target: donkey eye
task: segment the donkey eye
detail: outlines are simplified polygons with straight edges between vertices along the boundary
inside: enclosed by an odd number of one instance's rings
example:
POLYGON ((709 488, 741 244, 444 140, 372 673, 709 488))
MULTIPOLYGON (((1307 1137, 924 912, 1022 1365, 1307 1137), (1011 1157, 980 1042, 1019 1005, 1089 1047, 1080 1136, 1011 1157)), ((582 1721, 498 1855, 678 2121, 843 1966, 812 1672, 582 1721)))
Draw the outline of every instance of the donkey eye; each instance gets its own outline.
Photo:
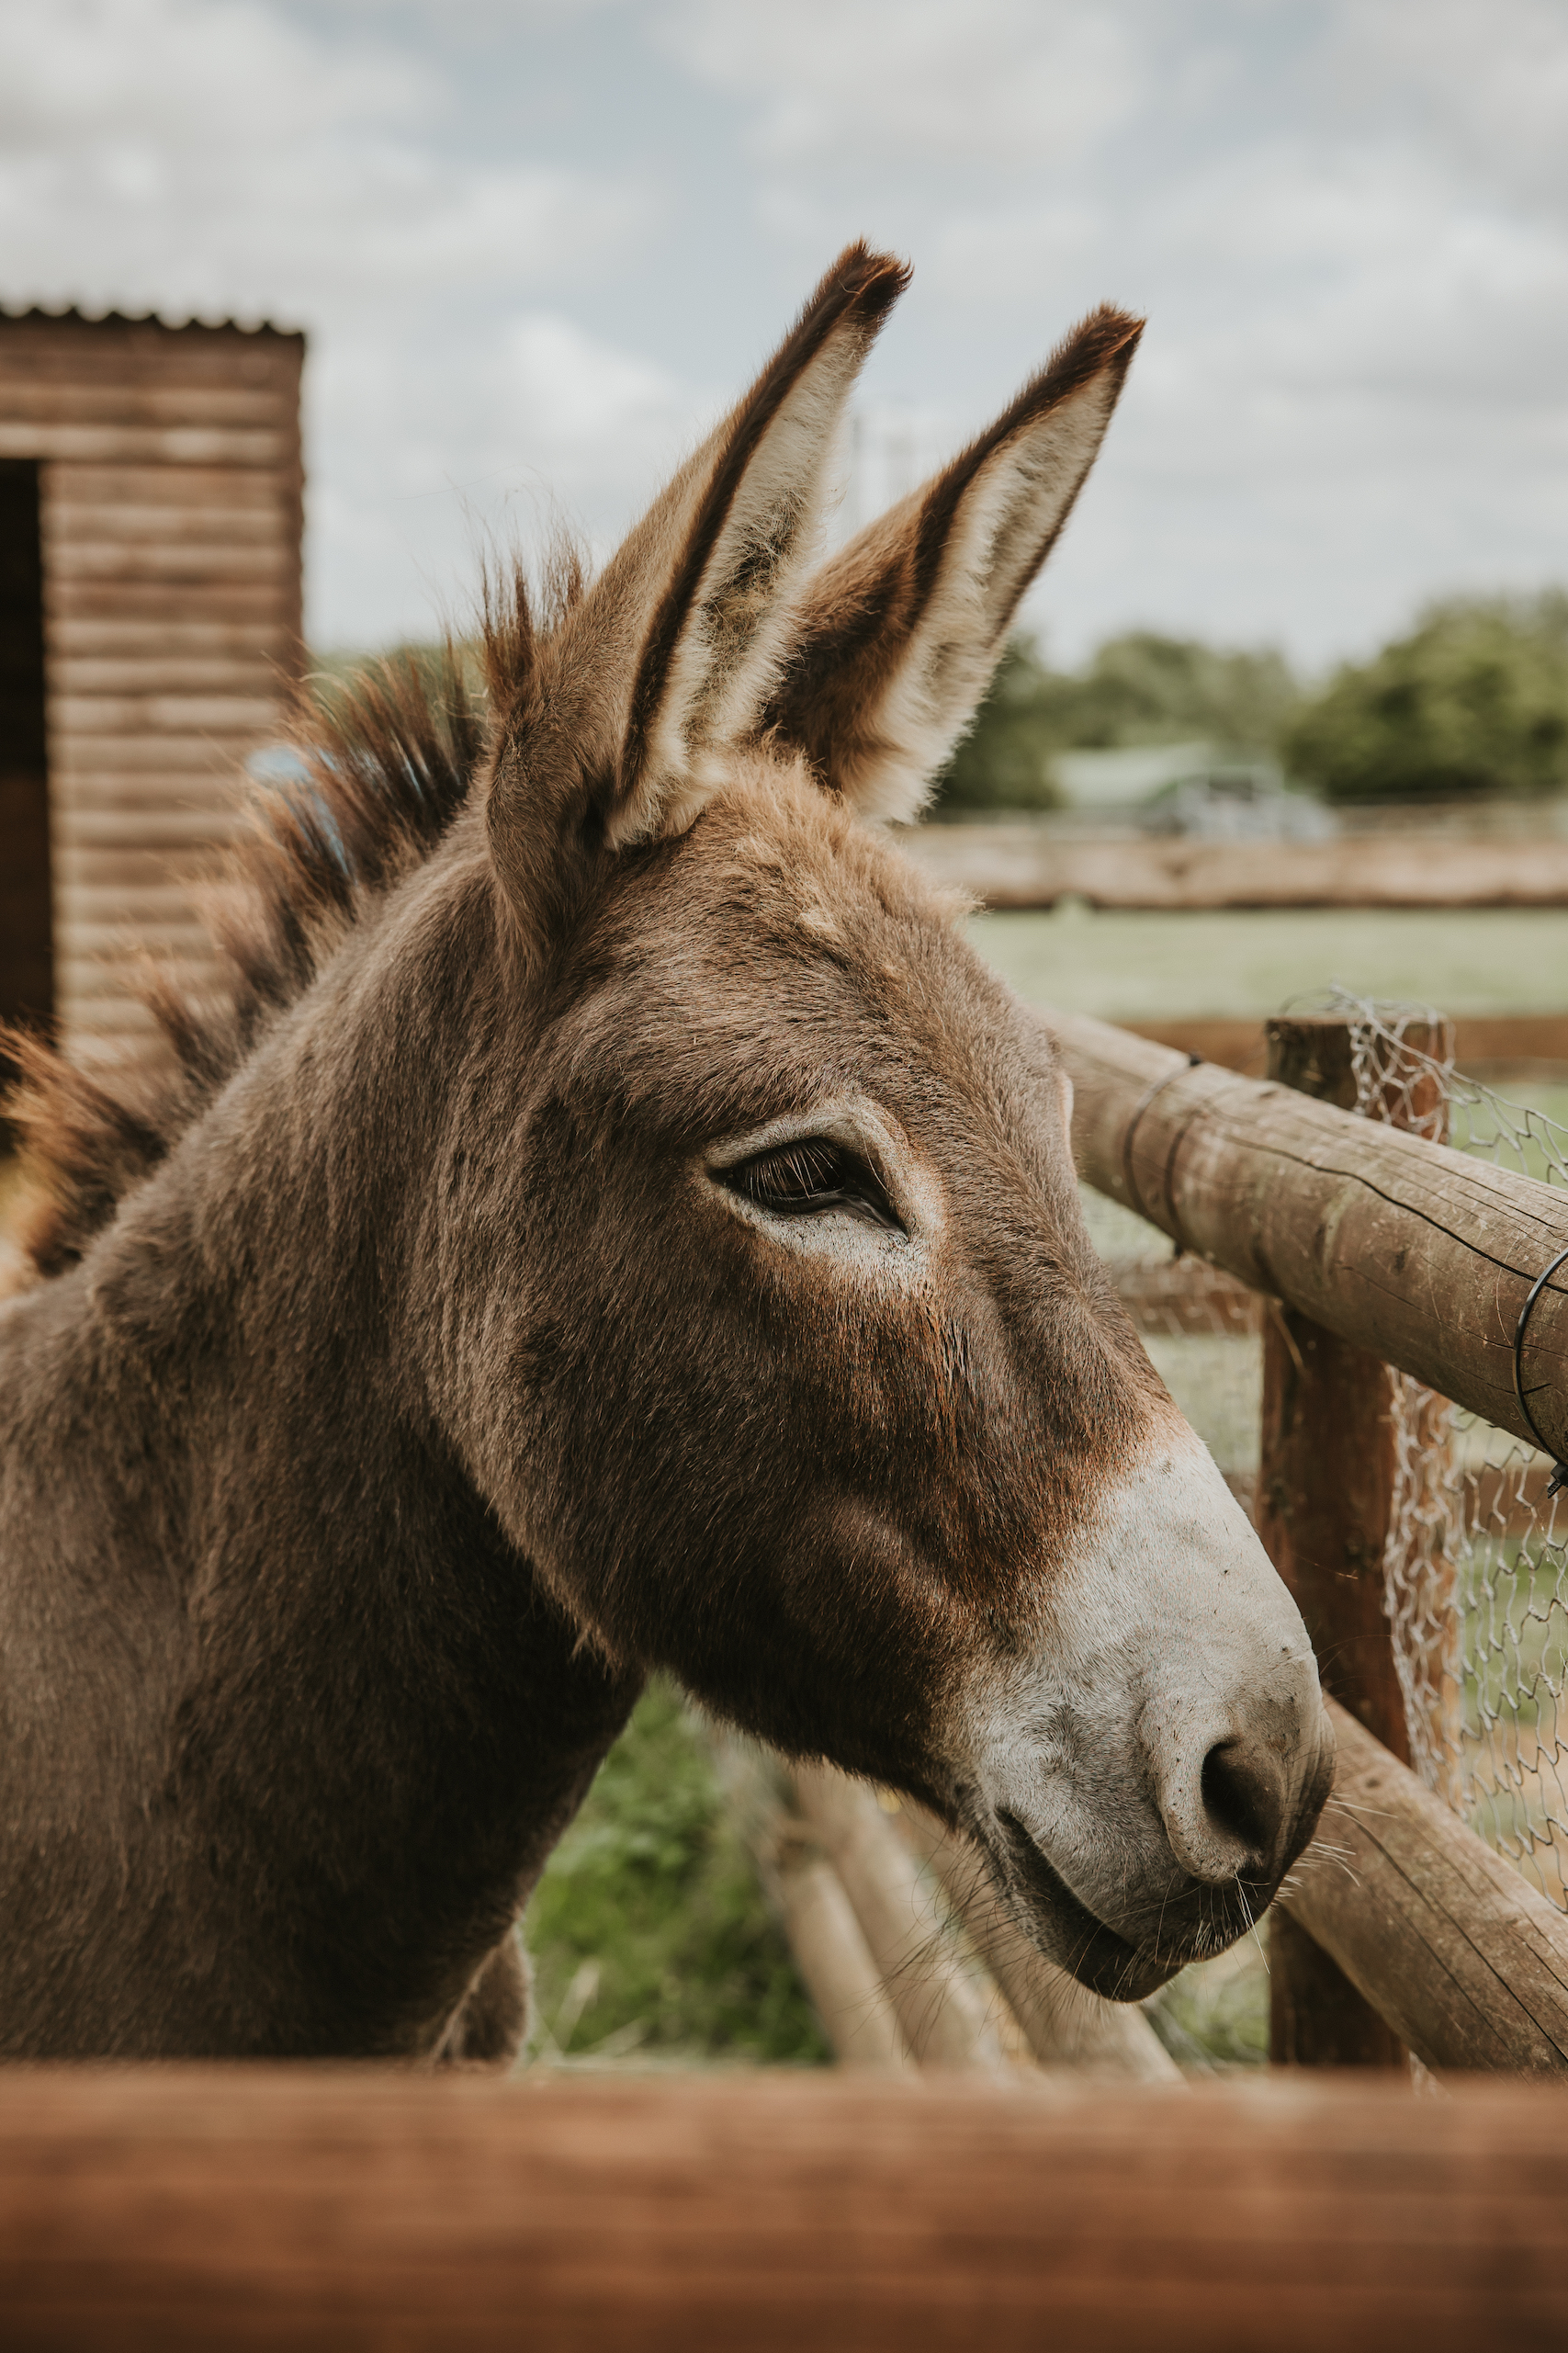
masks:
POLYGON ((755 1156, 724 1171, 722 1181, 733 1191, 775 1215, 801 1217, 836 1209, 898 1232, 906 1230, 881 1181, 866 1160, 851 1148, 825 1137, 805 1137, 755 1156))

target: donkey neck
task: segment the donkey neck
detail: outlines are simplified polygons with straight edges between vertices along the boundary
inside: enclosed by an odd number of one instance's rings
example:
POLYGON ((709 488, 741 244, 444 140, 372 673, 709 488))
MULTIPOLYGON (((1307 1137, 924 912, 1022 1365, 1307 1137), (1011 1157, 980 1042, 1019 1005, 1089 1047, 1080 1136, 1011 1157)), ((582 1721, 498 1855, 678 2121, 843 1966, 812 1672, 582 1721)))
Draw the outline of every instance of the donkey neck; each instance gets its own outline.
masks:
MULTIPOLYGON (((261 2040, 273 2047, 398 2048, 426 2042, 519 1906, 631 1705, 637 1680, 603 1666, 502 1533, 443 1431, 425 1376, 442 1303, 418 1285, 441 1215, 441 1170, 496 981, 491 893, 477 862, 454 848, 399 890, 269 1037, 73 1273, 24 1301, 28 1381, 55 1402, 35 1434, 60 1433, 34 1500, 79 1516, 61 1552, 82 1564, 84 1622, 136 1621, 139 1650, 158 1667, 113 1697, 114 1739, 135 1761, 117 1839, 160 1843, 152 1876, 195 1875, 178 1904, 263 1951, 290 2019, 261 2040), (313 1984, 299 1952, 301 1915, 331 1961, 313 1984)), ((244 2010, 246 1995, 224 1985, 219 2007, 244 2010)))
MULTIPOLYGON (((140 1371, 139 1418, 216 1526, 295 1533, 287 1565, 269 1545, 257 1571, 265 1586, 281 1580, 291 1607, 314 1608, 323 1574, 339 1586, 346 1569, 373 1574, 379 1543, 405 1549, 392 1524, 402 1518, 427 1545, 438 1536, 444 1510, 479 1508, 449 1459, 426 1389, 428 1302, 412 1288, 426 1229, 441 1217, 440 1180, 454 1092, 468 1052, 461 1022, 487 961, 487 895, 451 860, 418 876, 350 937, 312 989, 275 1028, 92 1251, 79 1276, 85 1335, 103 1355, 140 1371), (303 1501, 311 1513, 309 1541, 294 1528, 303 1501), (440 1498, 435 1522, 414 1500, 440 1498), (235 1460, 242 1439, 254 1462, 235 1460)), ((189 1604, 199 1611, 232 1573, 209 1555, 207 1527, 193 1515, 182 1560, 189 1604)))

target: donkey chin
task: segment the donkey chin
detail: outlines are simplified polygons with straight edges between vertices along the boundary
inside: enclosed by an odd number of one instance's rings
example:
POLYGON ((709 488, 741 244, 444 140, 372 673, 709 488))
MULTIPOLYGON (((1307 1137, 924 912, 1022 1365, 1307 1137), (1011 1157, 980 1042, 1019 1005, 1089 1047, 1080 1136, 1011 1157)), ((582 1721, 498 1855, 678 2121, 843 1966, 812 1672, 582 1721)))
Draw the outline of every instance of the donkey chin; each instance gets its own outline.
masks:
POLYGON ((1042 1951, 1100 1996, 1139 2000, 1190 1963, 1219 1951, 1248 1931, 1310 1838, 1333 1780, 1334 1747, 1310 1643, 1296 1607, 1204 1447, 1186 1429, 1173 1430, 1112 1493, 1053 1585, 1045 1636, 1032 1656, 1009 1661, 971 1717, 973 1765, 963 1808, 1015 1916, 1042 1951))

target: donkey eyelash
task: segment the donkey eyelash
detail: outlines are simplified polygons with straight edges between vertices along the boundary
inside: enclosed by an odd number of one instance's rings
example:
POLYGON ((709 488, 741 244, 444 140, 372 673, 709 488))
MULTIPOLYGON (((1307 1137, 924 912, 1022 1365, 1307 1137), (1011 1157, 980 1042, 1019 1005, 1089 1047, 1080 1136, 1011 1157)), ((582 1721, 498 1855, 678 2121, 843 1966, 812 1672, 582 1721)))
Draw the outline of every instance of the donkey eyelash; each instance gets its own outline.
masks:
POLYGON ((728 1188, 773 1215, 806 1217, 836 1209, 901 1234, 907 1230, 882 1182, 865 1160, 847 1147, 826 1137, 809 1137, 759 1153, 724 1171, 722 1181, 728 1188))

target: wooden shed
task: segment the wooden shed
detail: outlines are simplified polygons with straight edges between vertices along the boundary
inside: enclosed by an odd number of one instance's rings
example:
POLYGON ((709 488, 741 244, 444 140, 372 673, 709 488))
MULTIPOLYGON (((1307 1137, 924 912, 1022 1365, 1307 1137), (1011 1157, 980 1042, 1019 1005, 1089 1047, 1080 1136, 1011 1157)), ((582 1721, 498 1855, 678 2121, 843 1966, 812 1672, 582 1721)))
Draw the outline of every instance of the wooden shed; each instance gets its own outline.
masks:
POLYGON ((147 1023, 126 988, 129 942, 175 956, 198 986, 209 957, 181 885, 232 835, 246 758, 275 735, 288 682, 301 660, 301 487, 299 389, 305 340, 297 333, 33 311, 0 313, 0 1016, 53 1023, 73 1050, 135 1049, 147 1023))

